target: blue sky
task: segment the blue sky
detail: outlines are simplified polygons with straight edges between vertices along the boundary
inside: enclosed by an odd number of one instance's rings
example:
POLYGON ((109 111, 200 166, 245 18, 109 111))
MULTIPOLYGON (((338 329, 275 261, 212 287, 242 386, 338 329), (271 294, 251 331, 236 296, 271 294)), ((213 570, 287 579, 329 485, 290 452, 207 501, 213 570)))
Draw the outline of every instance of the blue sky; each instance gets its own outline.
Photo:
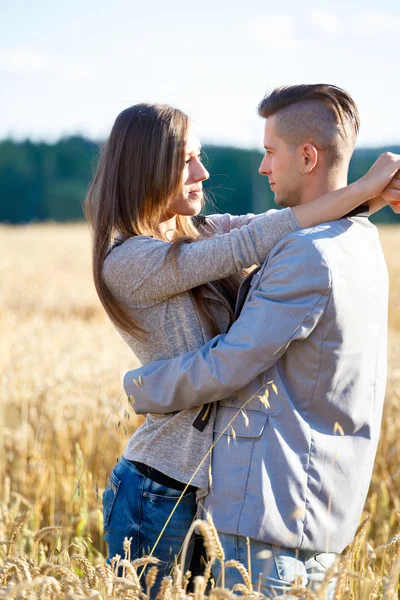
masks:
POLYGON ((53 3, 41 0, 0 0, 0 111, 0 136, 54 140, 63 135, 80 133, 99 139, 107 135, 117 114, 129 105, 142 101, 168 103, 187 111, 202 141, 250 147, 262 146, 262 121, 256 116, 256 105, 266 91, 278 85, 293 83, 326 82, 344 87, 353 95, 360 109, 362 124, 358 146, 400 144, 400 81, 399 74, 400 5, 398 0, 362 1, 362 12, 354 1, 312 2, 253 0, 203 0, 199 1, 157 0, 57 0, 53 3))

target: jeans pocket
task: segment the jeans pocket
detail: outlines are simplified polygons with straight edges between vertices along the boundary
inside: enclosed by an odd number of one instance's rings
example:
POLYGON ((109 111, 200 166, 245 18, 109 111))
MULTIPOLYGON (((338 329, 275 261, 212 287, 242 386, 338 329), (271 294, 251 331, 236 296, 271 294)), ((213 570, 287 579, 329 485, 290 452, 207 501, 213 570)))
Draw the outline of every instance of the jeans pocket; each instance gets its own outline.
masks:
POLYGON ((307 584, 307 573, 305 565, 295 550, 272 545, 271 547, 277 573, 280 580, 286 583, 290 586, 296 581, 303 586, 307 584))
MULTIPOLYGON (((146 494, 150 499, 163 501, 176 501, 181 497, 182 491, 162 485, 146 477, 147 483, 147 490, 146 494)), ((191 497, 195 496, 194 492, 190 492, 186 491, 181 500, 191 497)))
POLYGON ((104 528, 108 526, 111 516, 116 497, 121 484, 121 480, 112 472, 109 478, 108 484, 104 491, 102 498, 103 512, 104 528))

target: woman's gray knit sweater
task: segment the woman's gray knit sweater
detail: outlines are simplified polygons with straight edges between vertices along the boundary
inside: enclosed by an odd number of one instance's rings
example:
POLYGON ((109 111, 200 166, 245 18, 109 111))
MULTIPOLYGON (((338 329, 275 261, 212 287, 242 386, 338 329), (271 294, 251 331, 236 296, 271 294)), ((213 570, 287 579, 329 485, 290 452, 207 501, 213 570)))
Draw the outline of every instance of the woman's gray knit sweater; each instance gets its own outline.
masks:
MULTIPOLYGON (((175 266, 167 254, 170 243, 146 236, 140 236, 129 238, 110 252, 105 261, 103 271, 104 280, 109 289, 149 334, 145 342, 119 331, 142 364, 179 355, 199 348, 211 338, 190 291, 194 287, 223 278, 265 261, 272 247, 285 236, 300 228, 290 208, 258 215, 232 216, 228 214, 207 216, 207 226, 216 235, 180 247, 175 266)), ((200 407, 169 414, 148 414, 145 423, 131 436, 124 453, 125 458, 144 463, 175 479, 199 487, 199 497, 207 494, 210 457, 205 460, 195 476, 191 479, 212 444, 215 409, 213 405, 211 417, 203 432, 192 426, 200 407)), ((221 331, 225 333, 229 324, 229 314, 227 308, 210 294, 211 307, 221 331)))

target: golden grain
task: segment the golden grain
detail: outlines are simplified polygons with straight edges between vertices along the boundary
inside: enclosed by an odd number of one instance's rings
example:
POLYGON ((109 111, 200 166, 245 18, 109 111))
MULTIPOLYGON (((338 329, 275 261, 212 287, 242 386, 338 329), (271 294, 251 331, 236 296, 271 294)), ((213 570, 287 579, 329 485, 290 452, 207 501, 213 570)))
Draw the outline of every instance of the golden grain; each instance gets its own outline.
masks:
POLYGON ((151 566, 146 575, 145 580, 146 592, 148 596, 150 596, 150 592, 153 587, 154 587, 156 580, 158 572, 158 568, 155 566, 151 566))
POLYGON ((248 571, 244 566, 243 564, 236 560, 230 560, 225 563, 225 567, 228 568, 235 568, 241 575, 244 583, 249 593, 253 592, 252 588, 252 584, 248 571))
MULTIPOLYGON (((91 281, 89 234, 85 225, 34 225, 27 227, 0 227, 0 324, 3 342, 0 363, 0 422, 4 424, 0 441, 0 468, 4 476, 0 482, 0 598, 143 598, 147 597, 138 587, 137 568, 156 563, 152 557, 130 562, 117 557, 113 569, 103 561, 106 550, 103 538, 101 497, 114 462, 122 453, 128 438, 144 419, 136 416, 122 389, 122 375, 139 364, 104 314, 91 281), (126 577, 117 577, 117 565, 123 566, 126 577), (72 563, 82 565, 85 577, 72 563)), ((335 600, 394 597, 399 574, 400 494, 400 372, 398 356, 400 352, 400 262, 398 255, 399 227, 381 227, 381 239, 387 257, 390 279, 388 387, 381 437, 365 511, 366 520, 360 526, 354 543, 340 559, 337 566, 339 577, 335 600)), ((210 520, 201 526, 209 556, 205 578, 197 583, 196 600, 203 599, 213 560, 225 558, 210 520)), ((171 578, 164 578, 157 600, 177 600, 186 596, 187 579, 177 570, 174 588, 171 578)), ((228 590, 215 589, 210 592, 212 598, 238 598, 228 590)), ((249 596, 251 588, 250 572, 241 564, 240 569, 249 596)), ((319 593, 307 591, 305 597, 318 597, 319 593)), ((292 596, 300 595, 300 590, 293 590, 292 596)), ((273 382, 267 383, 276 394, 273 382)), ((343 435, 337 425, 336 433, 343 435)))

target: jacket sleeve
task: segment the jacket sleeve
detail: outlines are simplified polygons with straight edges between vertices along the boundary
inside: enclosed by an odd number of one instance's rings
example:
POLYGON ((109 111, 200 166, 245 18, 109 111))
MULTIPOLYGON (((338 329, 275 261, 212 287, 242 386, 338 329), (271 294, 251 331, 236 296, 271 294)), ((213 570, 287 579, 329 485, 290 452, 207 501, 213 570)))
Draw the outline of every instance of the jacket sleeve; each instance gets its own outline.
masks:
MULTIPOLYGON (((106 284, 115 297, 133 308, 146 308, 175 295, 212 281, 224 278, 256 264, 262 264, 273 247, 287 235, 299 229, 297 221, 290 208, 258 216, 239 228, 231 228, 230 231, 180 246, 174 260, 170 252, 171 244, 148 236, 139 236, 129 239, 111 251, 104 264, 103 275, 106 284)), ((214 231, 221 230, 221 223, 216 227, 214 231)))
POLYGON ((228 333, 216 337, 198 350, 167 360, 152 363, 127 373, 124 378, 124 386, 126 393, 134 398, 133 407, 138 414, 151 412, 165 413, 185 409, 226 398, 249 383, 261 373, 268 370, 287 350, 291 342, 307 338, 323 316, 329 299, 331 286, 330 271, 323 254, 307 236, 295 235, 285 238, 260 272, 241 314, 228 333))

